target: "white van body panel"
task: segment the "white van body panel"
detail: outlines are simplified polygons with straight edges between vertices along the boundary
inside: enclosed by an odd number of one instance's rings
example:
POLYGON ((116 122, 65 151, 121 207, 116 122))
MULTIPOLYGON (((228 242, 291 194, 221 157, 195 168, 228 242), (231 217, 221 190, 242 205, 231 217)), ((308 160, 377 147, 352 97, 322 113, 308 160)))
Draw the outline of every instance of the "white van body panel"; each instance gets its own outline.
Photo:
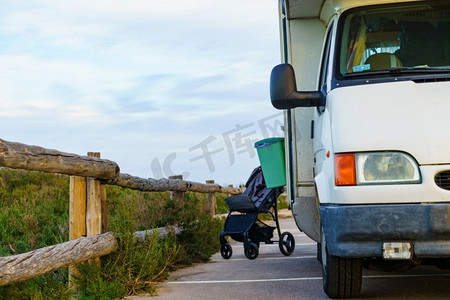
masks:
POLYGON ((450 95, 441 91, 450 89, 450 82, 418 83, 411 81, 404 81, 337 88, 328 93, 326 111, 320 116, 316 115, 316 123, 314 145, 315 163, 315 182, 320 204, 384 204, 407 203, 427 203, 448 202, 450 198, 450 191, 439 188, 434 181, 435 175, 443 171, 450 170, 450 132, 450 118, 447 114, 450 110, 450 95), (348 186, 340 187, 334 185, 334 153, 363 152, 368 151, 396 151, 408 153, 418 162, 422 184, 409 184, 348 186), (417 107, 409 111, 407 107, 417 107), (405 110, 409 115, 405 117, 405 110))
MULTIPOLYGON (((301 19, 289 21, 289 33, 288 37, 291 42, 289 50, 289 62, 296 68, 297 80, 297 89, 305 91, 317 89, 317 79, 321 58, 321 52, 323 44, 323 39, 318 39, 317 36, 324 36, 326 28, 323 22, 318 19, 301 19)), ((292 114, 293 134, 293 147, 296 154, 293 158, 295 169, 294 183, 296 196, 315 197, 312 169, 313 170, 314 164, 313 141, 311 138, 311 122, 314 117, 314 108, 302 108, 300 109, 294 109, 292 114)), ((289 200, 294 197, 288 195, 289 200)))
POLYGON ((450 94, 442 92, 450 89, 450 82, 422 83, 416 83, 412 81, 398 82, 372 84, 339 88, 335 89, 328 94, 328 100, 330 105, 332 142, 334 153, 368 151, 400 151, 408 153, 414 157, 420 165, 439 164, 450 164, 450 119, 449 115, 450 107, 450 94))

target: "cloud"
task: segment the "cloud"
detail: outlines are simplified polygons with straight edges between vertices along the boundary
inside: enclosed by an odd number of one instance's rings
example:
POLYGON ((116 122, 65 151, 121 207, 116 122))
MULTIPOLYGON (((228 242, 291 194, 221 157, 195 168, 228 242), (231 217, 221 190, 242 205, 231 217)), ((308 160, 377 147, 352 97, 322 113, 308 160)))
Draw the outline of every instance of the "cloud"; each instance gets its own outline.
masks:
POLYGON ((0 138, 82 154, 88 151, 100 151, 104 157, 117 161, 123 170, 137 176, 152 176, 151 161, 158 158, 161 163, 172 153, 177 153, 172 169, 191 173, 191 179, 203 180, 216 175, 224 180, 244 181, 249 172, 240 170, 258 162, 247 154, 236 154, 236 164, 228 163, 229 153, 225 150, 215 156, 216 172, 212 175, 203 161, 191 162, 192 157, 199 154, 188 150, 211 136, 217 137, 211 145, 214 149, 224 148, 223 134, 241 124, 254 123, 256 136, 262 137, 256 121, 275 112, 268 100, 268 81, 270 70, 279 60, 277 2, 272 0, 237 1, 175 0, 159 1, 135 0, 126 2, 115 0, 89 1, 85 0, 57 1, 44 0, 20 1, 5 0, 0 3, 0 63, 2 67, 0 74, 0 138), (238 179, 231 173, 243 173, 244 179, 238 179))

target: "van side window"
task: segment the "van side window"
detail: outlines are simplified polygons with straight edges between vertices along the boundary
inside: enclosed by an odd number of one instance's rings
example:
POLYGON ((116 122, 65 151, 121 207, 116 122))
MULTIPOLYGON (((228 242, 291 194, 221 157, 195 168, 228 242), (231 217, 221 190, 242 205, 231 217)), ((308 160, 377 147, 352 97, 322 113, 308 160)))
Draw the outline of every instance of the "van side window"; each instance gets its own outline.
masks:
POLYGON ((319 87, 322 92, 326 93, 326 80, 328 73, 328 69, 330 57, 331 40, 332 36, 333 28, 333 24, 331 24, 327 36, 323 54, 321 70, 320 74, 320 85, 319 87))
MULTIPOLYGON (((326 95, 327 91, 327 78, 329 66, 330 56, 331 41, 332 37, 333 27, 334 24, 331 24, 328 32, 325 44, 323 55, 321 68, 320 72, 320 76, 319 89, 323 95, 326 95)), ((320 115, 323 111, 325 107, 318 107, 318 111, 320 115)))

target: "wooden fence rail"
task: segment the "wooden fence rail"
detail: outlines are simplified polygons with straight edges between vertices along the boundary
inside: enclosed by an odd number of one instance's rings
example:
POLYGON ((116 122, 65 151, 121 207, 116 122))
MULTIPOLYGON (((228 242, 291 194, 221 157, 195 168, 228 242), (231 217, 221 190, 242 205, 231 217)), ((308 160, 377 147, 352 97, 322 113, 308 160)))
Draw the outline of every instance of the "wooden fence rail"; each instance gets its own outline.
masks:
MULTIPOLYGON (((109 184, 146 192, 165 191, 170 191, 184 198, 183 193, 189 191, 193 192, 208 193, 209 206, 213 213, 215 202, 215 193, 237 194, 242 193, 241 189, 230 187, 223 187, 208 180, 206 184, 182 180, 178 178, 160 179, 146 179, 120 173, 120 168, 115 162, 100 158, 99 153, 89 153, 87 157, 40 147, 11 142, 0 139, 0 167, 55 173, 70 175, 70 190, 69 237, 71 241, 21 254, 7 257, 0 257, 0 286, 40 276, 87 260, 91 260, 107 254, 117 249, 117 239, 114 233, 104 233, 107 227, 106 212, 106 196, 104 185, 109 184)), ((71 274, 76 272, 73 268, 69 270, 71 274)), ((137 235, 138 240, 143 238, 137 235)))
POLYGON ((104 255, 111 253, 117 249, 118 243, 115 234, 110 232, 90 237, 85 237, 59 244, 43 248, 17 255, 5 257, 0 257, 0 286, 9 283, 23 281, 35 277, 44 275, 62 268, 104 255))
POLYGON ((187 191, 205 193, 214 193, 216 192, 230 194, 238 194, 243 193, 241 189, 229 187, 223 187, 217 184, 205 184, 177 179, 144 179, 126 174, 120 173, 117 181, 111 182, 107 182, 107 184, 114 184, 123 187, 143 191, 172 191, 185 192, 187 191))
POLYGON ((94 157, 84 156, 80 156, 75 154, 67 153, 35 146, 31 146, 19 143, 10 142, 0 139, 0 166, 18 169, 30 170, 64 174, 69 175, 75 175, 100 179, 113 180, 119 177, 119 166, 114 162, 107 160, 94 157))
POLYGON ((218 192, 222 193, 235 194, 241 193, 240 189, 225 187, 215 184, 205 184, 177 179, 145 179, 121 173, 118 165, 112 161, 91 156, 83 156, 40 147, 11 142, 0 139, 0 166, 11 168, 46 172, 94 178, 101 180, 107 184, 143 191, 178 191, 183 192, 188 191, 206 193, 218 192))

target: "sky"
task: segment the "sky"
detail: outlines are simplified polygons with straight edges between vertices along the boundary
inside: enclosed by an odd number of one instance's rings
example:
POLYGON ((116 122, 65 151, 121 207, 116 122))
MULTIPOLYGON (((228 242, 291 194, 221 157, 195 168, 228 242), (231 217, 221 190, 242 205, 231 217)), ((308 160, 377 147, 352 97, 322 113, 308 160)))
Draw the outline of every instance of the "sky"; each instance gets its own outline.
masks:
POLYGON ((1 0, 0 5, 0 139, 83 155, 89 152, 100 152, 102 157, 116 162, 123 173, 144 178, 159 178, 182 174, 186 180, 201 182, 212 179, 223 185, 244 183, 251 172, 259 163, 253 143, 264 138, 282 135, 282 113, 271 106, 269 96, 269 79, 271 69, 280 62, 278 11, 278 0, 189 0, 131 0, 127 1, 111 0, 52 0, 1 0))

